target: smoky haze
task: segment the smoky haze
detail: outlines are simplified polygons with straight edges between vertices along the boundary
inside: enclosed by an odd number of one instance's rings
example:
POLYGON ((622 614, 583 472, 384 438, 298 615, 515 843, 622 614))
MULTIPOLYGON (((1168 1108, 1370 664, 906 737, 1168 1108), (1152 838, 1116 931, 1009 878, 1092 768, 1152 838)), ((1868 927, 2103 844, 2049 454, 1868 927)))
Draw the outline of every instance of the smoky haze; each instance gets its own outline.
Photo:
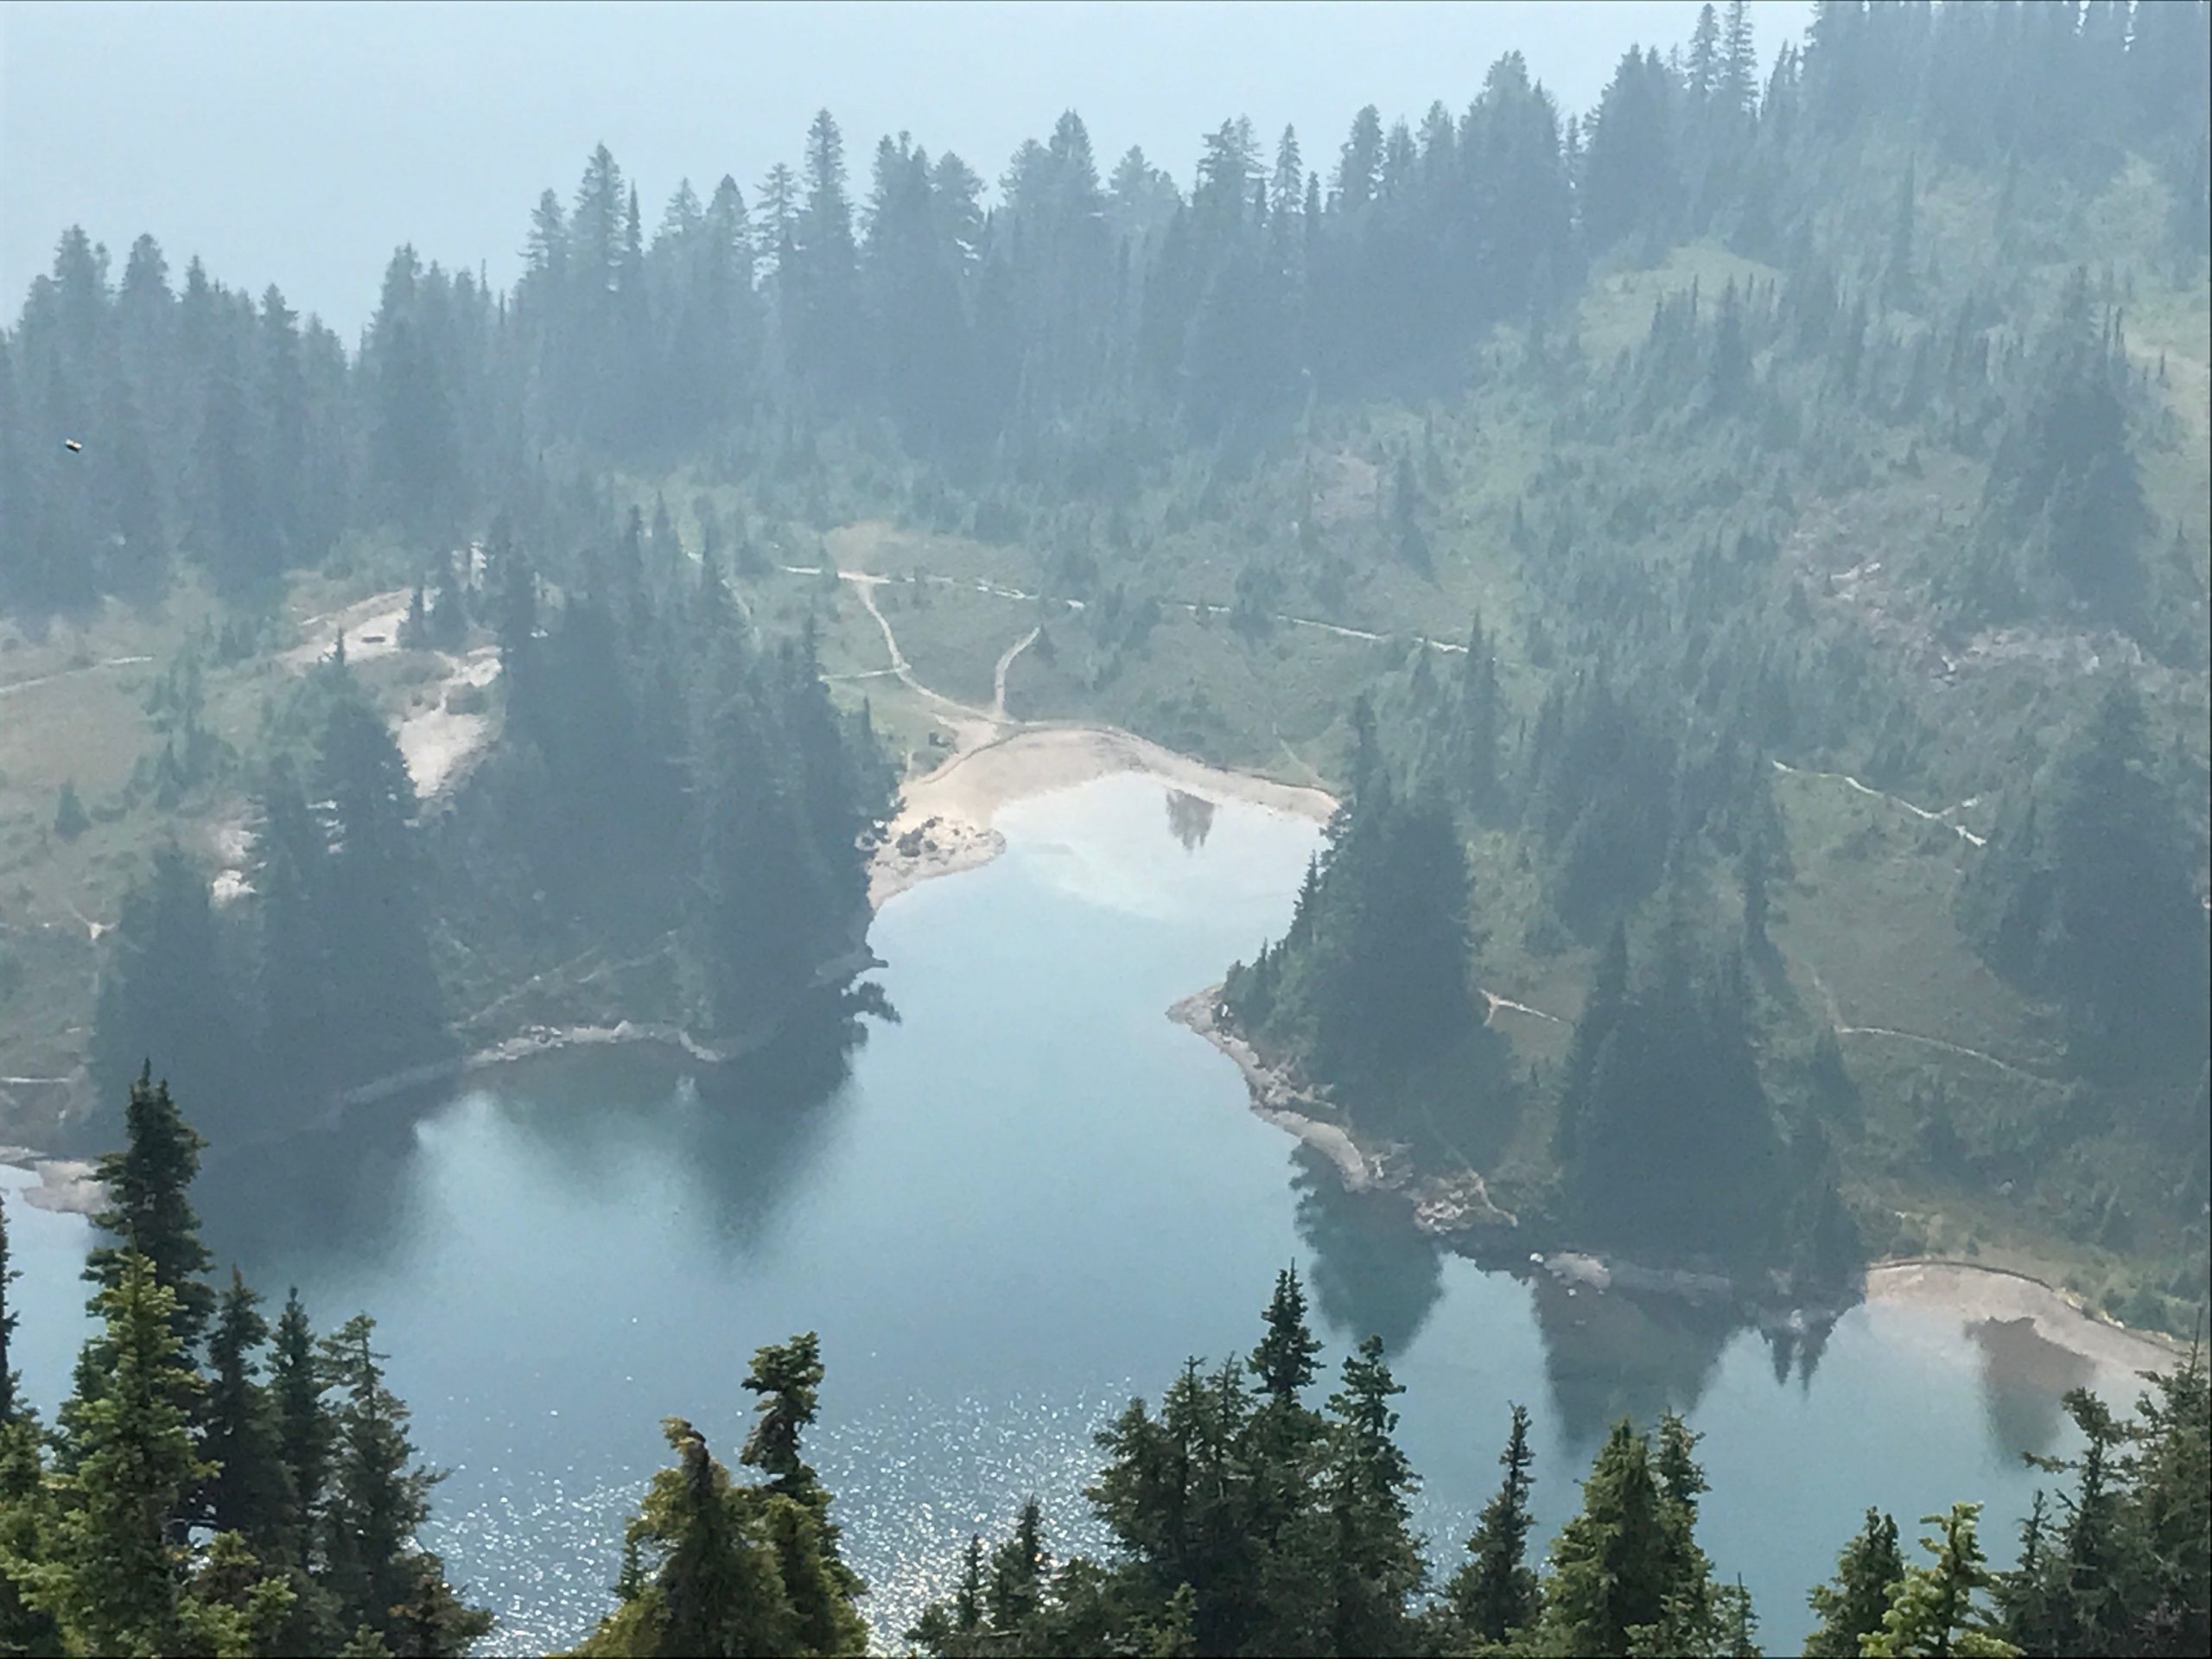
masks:
MULTIPOLYGON (((1023 139, 1044 137, 1064 109, 1083 114, 1103 170, 1133 143, 1186 184, 1203 132, 1245 114, 1268 139, 1294 123, 1310 165, 1325 172, 1357 106, 1414 119, 1435 99, 1463 109, 1496 56, 1517 48, 1568 114, 1588 110, 1626 47, 1681 41, 1695 21, 1694 1, 1310 4, 662 4, 517 6, 453 3, 194 4, 164 3, 14 4, 0 10, 0 289, 16 296, 49 264, 59 232, 79 222, 119 261, 133 236, 151 231, 176 264, 198 253, 215 276, 256 289, 270 281, 350 338, 370 314, 385 258, 403 241, 452 267, 482 268, 502 287, 514 276, 530 206, 548 185, 567 198, 591 146, 605 141, 639 185, 651 219, 682 176, 704 194, 727 171, 751 198, 772 163, 799 161, 806 124, 820 106, 837 116, 859 180, 879 135, 905 130, 933 153, 950 148, 992 181, 1023 139)), ((1802 32, 1811 8, 1801 0, 1769 0, 1755 8, 1761 60, 1802 32)))

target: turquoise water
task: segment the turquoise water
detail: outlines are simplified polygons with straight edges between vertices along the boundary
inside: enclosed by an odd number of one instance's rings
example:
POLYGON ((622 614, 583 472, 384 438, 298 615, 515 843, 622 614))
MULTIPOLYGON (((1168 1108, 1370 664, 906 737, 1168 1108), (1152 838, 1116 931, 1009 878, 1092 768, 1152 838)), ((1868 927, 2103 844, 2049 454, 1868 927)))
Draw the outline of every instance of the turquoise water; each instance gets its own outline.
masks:
MULTIPOLYGON (((1344 1195, 1289 1138, 1250 1115, 1235 1067, 1163 1012, 1282 925, 1316 833, 1310 824, 1231 804, 1206 815, 1147 779, 1125 775, 1020 803, 1001 814, 1008 854, 983 869, 926 884, 887 904, 872 935, 899 1024, 876 1026, 843 1063, 780 1057, 707 1088, 632 1052, 550 1058, 439 1101, 359 1113, 342 1132, 208 1166, 200 1198, 214 1247, 275 1300, 296 1283, 320 1325, 370 1310, 425 1458, 450 1468, 430 1543, 501 1620, 495 1651, 532 1651, 578 1637, 606 1606, 625 1515, 664 1452, 658 1420, 686 1415, 733 1461, 750 1403, 740 1383, 755 1346, 817 1329, 829 1371, 810 1455, 830 1483, 878 1630, 893 1642, 976 1528, 999 1529, 1026 1491, 1043 1497, 1061 1549, 1096 1544, 1078 1493, 1095 1462, 1089 1433, 1137 1391, 1154 1396, 1185 1356, 1249 1349, 1275 1268, 1295 1260, 1310 1276, 1331 1364, 1366 1332, 1384 1335, 1403 1382, 1402 1439, 1426 1478, 1419 1517, 1447 1564, 1494 1484, 1510 1400, 1535 1413, 1539 1514, 1555 1526, 1611 1416, 1688 1408, 1713 1481, 1701 1535, 1720 1569, 1753 1589, 1770 1651, 1789 1651, 1807 1629, 1803 1598, 1871 1503, 1912 1522, 1960 1497, 1987 1502, 1986 1533, 1999 1550, 2031 1487, 2017 1453, 2056 1443, 2057 1389, 2088 1372, 1974 1338, 1954 1321, 1862 1306, 1838 1323, 1812 1366, 1719 1315, 1530 1283, 1438 1252, 1392 1214, 1344 1195)), ((47 1408, 64 1392, 80 1325, 83 1224, 11 1204, 26 1388, 47 1408)))

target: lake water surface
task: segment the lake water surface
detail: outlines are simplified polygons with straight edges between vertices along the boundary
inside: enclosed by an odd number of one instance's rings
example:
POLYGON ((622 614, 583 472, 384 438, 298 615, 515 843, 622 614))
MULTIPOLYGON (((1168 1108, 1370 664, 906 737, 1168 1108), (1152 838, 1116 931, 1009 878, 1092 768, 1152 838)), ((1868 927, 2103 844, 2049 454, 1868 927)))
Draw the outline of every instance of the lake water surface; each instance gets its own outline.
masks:
MULTIPOLYGON (((1390 1211, 1345 1196, 1292 1140, 1250 1116, 1235 1066, 1164 1012, 1282 925, 1317 831, 1309 823, 1230 804, 1208 810, 1147 778, 1124 774, 1004 809, 1005 857, 893 899, 871 935, 900 1024, 878 1025, 842 1063, 776 1058, 702 1090, 679 1071, 629 1052, 552 1057, 431 1103, 364 1109, 338 1132, 229 1160, 213 1154, 198 1196, 213 1246, 276 1301, 296 1284, 321 1328, 369 1310, 424 1457, 450 1469, 429 1541, 500 1621, 493 1651, 536 1651, 578 1638, 607 1605, 625 1516, 664 1454, 660 1418, 684 1415, 734 1464, 752 1400, 740 1384, 756 1346, 817 1330, 829 1373, 809 1453, 835 1492, 848 1554, 872 1587, 866 1608, 889 1644, 946 1579, 970 1529, 1001 1529, 1025 1492, 1044 1497, 1058 1551, 1098 1543, 1078 1493, 1096 1458, 1089 1435, 1135 1391, 1154 1398, 1185 1357, 1249 1349, 1275 1269, 1294 1261, 1309 1277, 1331 1368, 1360 1335, 1382 1334, 1405 1394, 1401 1438, 1426 1480, 1418 1516, 1446 1567, 1495 1484, 1510 1400, 1535 1412, 1539 1518, 1555 1527, 1611 1418, 1679 1406, 1706 1436, 1705 1548, 1756 1595, 1769 1651, 1791 1651, 1809 1624, 1803 1601, 1870 1503, 1912 1522, 1959 1497, 1986 1501, 1985 1536, 2001 1558, 2033 1484, 2018 1454, 2059 1445, 2058 1390, 2078 1380, 2133 1396, 2128 1378, 2095 1376, 2063 1351, 1891 1306, 1853 1309, 1815 1353, 1790 1351, 1716 1313, 1533 1283, 1439 1252, 1390 1211)), ((83 1222, 11 1204, 26 1389, 50 1414, 81 1338, 83 1222)))

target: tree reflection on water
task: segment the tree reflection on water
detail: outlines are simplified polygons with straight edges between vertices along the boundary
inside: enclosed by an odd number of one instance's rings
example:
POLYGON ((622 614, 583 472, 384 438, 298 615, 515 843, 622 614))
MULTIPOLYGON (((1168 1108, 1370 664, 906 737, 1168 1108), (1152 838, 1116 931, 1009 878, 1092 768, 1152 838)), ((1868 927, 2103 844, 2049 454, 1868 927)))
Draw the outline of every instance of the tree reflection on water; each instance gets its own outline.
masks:
POLYGON ((1170 787, 1165 792, 1168 823, 1172 833, 1186 851, 1195 851, 1205 843, 1212 828, 1217 804, 1202 797, 1170 787))

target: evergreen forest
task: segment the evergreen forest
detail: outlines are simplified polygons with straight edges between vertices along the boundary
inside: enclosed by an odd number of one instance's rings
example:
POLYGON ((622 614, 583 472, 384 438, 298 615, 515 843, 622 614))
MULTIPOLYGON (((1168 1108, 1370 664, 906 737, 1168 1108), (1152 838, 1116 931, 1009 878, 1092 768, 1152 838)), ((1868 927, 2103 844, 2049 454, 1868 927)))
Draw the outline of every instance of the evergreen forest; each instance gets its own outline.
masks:
MULTIPOLYGON (((906 791, 1012 737, 1128 736, 1333 805, 1288 917, 1191 1002, 1192 1022, 1370 1171, 1407 1226, 1490 1265, 1565 1249, 1833 1312, 1883 1262, 1988 1268, 2057 1288, 2088 1317, 2187 1340, 2212 1302, 2212 12, 2209 0, 1816 0, 1802 35, 1764 39, 1750 0, 1718 0, 1682 39, 1626 50, 1592 108, 1562 108, 1533 39, 1417 111, 1360 107, 1328 135, 1224 115, 1185 180, 1068 112, 1004 161, 846 131, 825 108, 763 179, 638 180, 604 143, 513 215, 524 268, 512 285, 401 245, 358 338, 147 234, 117 250, 69 226, 0 336, 0 1141, 91 1162, 101 1243, 86 1267, 95 1332, 50 1423, 17 1391, 0 1308, 0 1652, 435 1655, 499 1638, 422 1538, 437 1488, 367 1319, 219 1274, 189 1199, 203 1147, 254 1148, 553 1046, 641 1041, 717 1066, 796 1029, 845 1040, 899 1015, 868 972, 877 906, 995 833, 904 816, 906 791)), ((1686 1421, 1619 1422, 1586 1471, 1535 1468, 1522 1406, 1470 1401, 1467 1437, 1503 1443, 1497 1491, 1470 1539, 1419 1537, 1383 1342, 1323 1364, 1296 1273, 1281 1276, 1252 1351, 1189 1366, 1099 1433, 1084 1554, 1020 1494, 905 1639, 918 1654, 1753 1654, 1758 1610, 1696 1531, 1710 1491, 1686 1421), (1580 1480, 1581 1510, 1548 1548, 1528 1510, 1530 1482, 1580 1480)), ((2212 1649, 2212 1399, 2196 1345, 2132 1402, 2069 1393, 2069 1451, 2017 1539, 1981 1537, 1972 1492, 1941 1515, 1838 1515, 1836 1576, 1809 1592, 1819 1655, 2183 1654, 2212 1649)), ((716 1386, 758 1402, 736 1456, 676 1417, 585 1654, 850 1654, 871 1638, 830 1492, 803 1454, 829 1355, 800 1333, 716 1386)))
POLYGON ((677 186, 656 217, 608 149, 527 212, 527 270, 510 292, 400 248, 358 342, 140 238, 119 259, 72 228, 0 342, 0 591, 21 663, 10 698, 0 1027, 22 1063, 2 1104, 23 1136, 81 1149, 150 1055, 230 1133, 280 1133, 340 1099, 549 1028, 631 1022, 719 1052, 810 1008, 855 1014, 874 858, 899 791, 998 672, 1000 722, 1104 721, 1216 762, 1328 787, 1345 804, 1287 932, 1226 969, 1221 1016, 1366 1146, 1572 1241, 1831 1284, 1870 1256, 1988 1255, 2054 1280, 2127 1321, 2183 1332, 2207 1290, 2208 835, 2207 7, 2195 3, 1820 3, 1804 39, 1760 42, 1748 4, 1707 9, 1688 41, 1625 54, 1596 109, 1562 111, 1516 53, 1414 121, 1359 110, 1339 144, 1225 120, 1186 186, 1130 150, 1109 165, 1071 111, 996 181, 903 134, 853 157, 829 111, 765 181, 677 186), (466 762, 415 779, 387 727, 471 730, 466 762), (408 597, 391 633, 347 644, 343 600, 383 586, 408 597))

